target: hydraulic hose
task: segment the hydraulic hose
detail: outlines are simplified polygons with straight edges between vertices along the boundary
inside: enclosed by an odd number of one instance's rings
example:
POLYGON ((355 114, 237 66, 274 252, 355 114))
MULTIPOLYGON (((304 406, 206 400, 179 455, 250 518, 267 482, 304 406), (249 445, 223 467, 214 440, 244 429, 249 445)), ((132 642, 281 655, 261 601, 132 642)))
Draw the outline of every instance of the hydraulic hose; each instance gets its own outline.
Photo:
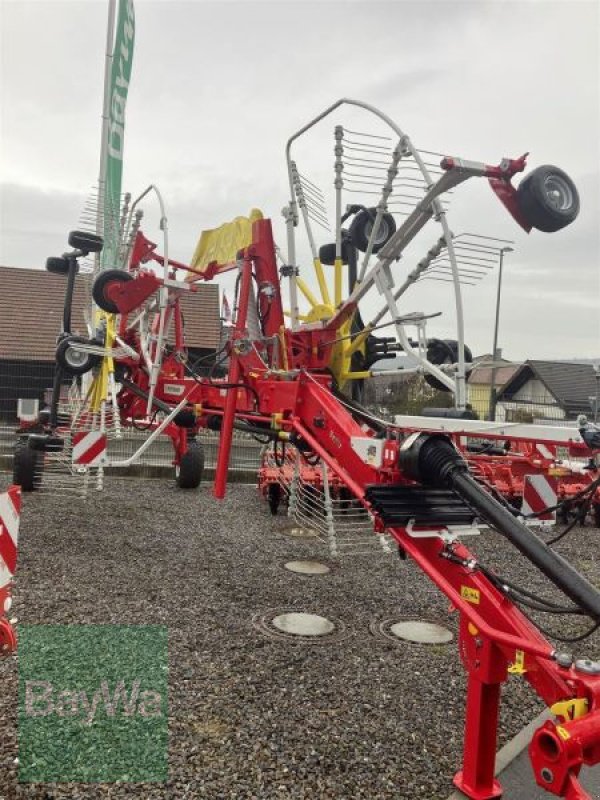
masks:
POLYGON ((422 434, 407 448, 400 451, 400 466, 407 477, 438 488, 451 488, 479 513, 482 518, 500 532, 556 586, 594 620, 600 622, 600 592, 564 559, 533 534, 474 480, 465 461, 449 440, 443 435, 422 434))

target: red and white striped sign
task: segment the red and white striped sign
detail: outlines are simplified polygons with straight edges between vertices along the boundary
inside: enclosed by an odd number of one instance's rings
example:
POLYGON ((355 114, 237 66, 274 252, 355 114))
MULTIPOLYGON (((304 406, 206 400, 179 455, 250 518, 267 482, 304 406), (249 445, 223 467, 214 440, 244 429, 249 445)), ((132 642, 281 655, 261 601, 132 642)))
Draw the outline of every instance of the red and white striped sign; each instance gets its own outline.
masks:
MULTIPOLYGON (((11 486, 7 492, 0 494, 0 589, 9 583, 16 569, 18 535, 21 507, 21 489, 17 486, 11 486)), ((0 616, 4 610, 0 608, 0 616)))
MULTIPOLYGON (((557 501, 557 481, 553 478, 543 475, 525 475, 524 482, 522 512, 525 515, 542 511, 546 508, 556 505, 557 501)), ((555 521, 555 512, 547 512, 536 517, 537 521, 555 521)))
POLYGON ((547 444, 540 442, 535 442, 535 449, 540 456, 545 459, 550 460, 555 460, 557 456, 557 449, 556 445, 551 444, 547 444))
POLYGON ((105 460, 107 447, 107 439, 106 435, 98 431, 76 433, 73 437, 73 443, 72 460, 74 464, 90 466, 98 466, 105 460))

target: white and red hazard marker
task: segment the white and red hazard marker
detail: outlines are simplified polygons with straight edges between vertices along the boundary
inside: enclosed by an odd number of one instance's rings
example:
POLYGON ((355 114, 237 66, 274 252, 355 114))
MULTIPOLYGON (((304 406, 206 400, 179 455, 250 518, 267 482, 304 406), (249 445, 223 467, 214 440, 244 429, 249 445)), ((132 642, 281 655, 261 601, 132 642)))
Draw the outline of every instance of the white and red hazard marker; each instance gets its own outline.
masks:
MULTIPOLYGON (((526 475, 524 479, 522 514, 526 515, 540 512, 549 507, 555 506, 557 502, 557 479, 539 474, 537 475, 526 475)), ((556 518, 556 514, 554 510, 546 513, 539 514, 535 519, 541 522, 553 522, 556 518)))
POLYGON ((73 439, 72 462, 77 465, 94 466, 99 466, 106 459, 107 443, 107 439, 106 435, 98 431, 91 431, 89 432, 82 432, 74 434, 73 439))
POLYGON ((555 460, 557 457, 557 446, 552 444, 547 444, 540 442, 535 442, 535 449, 539 455, 545 459, 550 460, 555 460))
POLYGON ((7 492, 0 494, 0 656, 5 655, 14 650, 16 646, 16 637, 11 624, 5 616, 10 610, 12 603, 11 593, 12 579, 16 569, 18 540, 21 506, 21 487, 12 485, 7 492))

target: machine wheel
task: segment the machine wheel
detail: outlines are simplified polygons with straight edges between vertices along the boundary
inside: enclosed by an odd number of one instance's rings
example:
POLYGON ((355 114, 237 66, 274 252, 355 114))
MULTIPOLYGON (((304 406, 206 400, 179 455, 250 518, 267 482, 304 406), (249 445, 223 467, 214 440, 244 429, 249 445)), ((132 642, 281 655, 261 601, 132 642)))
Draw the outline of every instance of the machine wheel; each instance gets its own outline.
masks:
POLYGON ((63 370, 67 373, 74 376, 82 375, 88 372, 100 361, 100 357, 97 355, 80 351, 71 346, 76 343, 90 344, 90 340, 82 337, 72 336, 68 336, 60 341, 56 351, 56 361, 63 370))
POLYGON ((267 492, 267 498, 270 510, 273 516, 277 515, 279 506, 282 498, 282 491, 279 483, 270 483, 267 492))
POLYGON ((121 284, 132 280, 133 276, 129 273, 122 270, 112 269, 101 272, 95 280, 92 289, 92 295, 95 303, 103 310, 109 313, 119 313, 119 310, 115 304, 110 298, 107 293, 108 289, 116 284, 121 284))
POLYGON ((201 483, 204 466, 204 450, 202 445, 197 443, 191 443, 181 459, 176 471, 176 477, 177 485, 182 489, 193 489, 198 487, 201 483))
POLYGON ((579 213, 580 205, 578 192, 574 183, 568 175, 557 167, 546 165, 534 170, 523 179, 517 189, 517 201, 519 209, 528 222, 535 228, 544 232, 554 232, 559 230, 573 222, 579 213))
POLYGON ((39 465, 44 464, 41 460, 38 452, 28 446, 26 442, 20 441, 16 445, 13 457, 13 483, 20 485, 23 492, 29 492, 34 491, 36 487, 35 483, 36 473, 39 465))
POLYGON ((67 275, 71 264, 67 258, 59 257, 51 257, 46 260, 46 270, 52 274, 67 275))
MULTIPOLYGON (((349 229, 349 236, 353 244, 362 252, 366 252, 369 240, 373 227, 377 212, 377 208, 371 208, 360 211, 354 218, 349 229)), ((375 241, 372 249, 372 253, 376 253, 382 248, 395 232, 396 228, 395 220, 391 214, 385 212, 382 216, 375 241)))
MULTIPOLYGON (((335 262, 336 244, 333 243, 322 245, 319 249, 319 259, 322 264, 332 266, 335 262)), ((342 242, 341 256, 343 264, 347 264, 349 259, 349 249, 353 246, 347 239, 343 239, 342 242)))
MULTIPOLYGON (((448 364, 457 363, 458 359, 458 342, 455 340, 446 340, 432 339, 428 342, 427 355, 427 359, 433 364, 437 366, 448 364)), ((435 377, 427 373, 424 377, 427 384, 433 388, 440 391, 448 392, 451 390, 435 377)), ((472 362, 472 354, 469 347, 466 344, 464 348, 465 362, 472 362)))

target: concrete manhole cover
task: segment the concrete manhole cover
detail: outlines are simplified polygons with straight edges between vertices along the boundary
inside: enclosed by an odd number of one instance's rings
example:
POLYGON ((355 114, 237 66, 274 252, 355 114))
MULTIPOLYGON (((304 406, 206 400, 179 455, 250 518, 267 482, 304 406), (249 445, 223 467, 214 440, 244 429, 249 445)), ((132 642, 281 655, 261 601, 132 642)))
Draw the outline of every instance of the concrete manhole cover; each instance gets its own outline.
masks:
POLYGON ((447 629, 434 623, 417 621, 403 621, 390 625, 389 632, 396 638, 415 643, 436 644, 445 644, 451 642, 453 638, 453 634, 447 629))
POLYGON ((295 607, 283 606, 254 614, 252 618, 252 625, 259 632, 270 639, 291 645, 306 646, 324 646, 344 640, 351 635, 351 630, 347 628, 343 621, 337 618, 333 620, 311 613, 299 612, 295 607))
POLYGON ((448 629, 430 620, 419 620, 404 619, 396 617, 395 619, 387 619, 380 621, 374 621, 370 623, 369 628, 372 634, 377 637, 383 637, 399 646, 406 643, 446 645, 453 640, 453 633, 448 629))
POLYGON ((318 561, 306 560, 295 560, 284 563, 284 567, 288 570, 295 573, 306 575, 323 575, 328 573, 331 571, 329 566, 318 561))
POLYGON ((278 630, 284 633, 299 636, 305 636, 312 637, 329 635, 335 630, 335 626, 331 621, 324 617, 314 614, 299 612, 291 612, 276 616, 272 621, 272 625, 278 630))

